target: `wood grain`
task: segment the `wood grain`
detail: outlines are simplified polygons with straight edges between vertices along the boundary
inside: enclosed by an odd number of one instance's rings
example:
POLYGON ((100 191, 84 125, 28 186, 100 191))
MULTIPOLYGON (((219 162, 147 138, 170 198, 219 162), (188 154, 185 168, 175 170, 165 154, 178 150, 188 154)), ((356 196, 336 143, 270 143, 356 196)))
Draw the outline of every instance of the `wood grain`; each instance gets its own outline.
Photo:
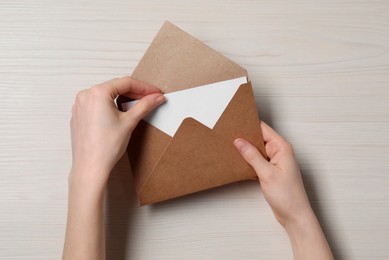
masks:
MULTIPOLYGON (((329 239, 337 259, 389 259, 389 2, 384 0, 370 1, 238 1, 203 0, 189 2, 176 0, 160 1, 97 1, 1 0, 0 6, 0 259, 57 259, 61 256, 66 218, 67 176, 71 163, 69 124, 71 106, 75 95, 79 90, 114 77, 130 74, 164 20, 171 21, 226 55, 247 69, 254 86, 257 104, 263 119, 293 143, 311 201, 329 239)), ((127 158, 123 158, 114 170, 107 189, 107 259, 293 259, 287 235, 274 218, 256 183, 244 182, 204 192, 151 207, 138 207, 135 201, 127 158)))

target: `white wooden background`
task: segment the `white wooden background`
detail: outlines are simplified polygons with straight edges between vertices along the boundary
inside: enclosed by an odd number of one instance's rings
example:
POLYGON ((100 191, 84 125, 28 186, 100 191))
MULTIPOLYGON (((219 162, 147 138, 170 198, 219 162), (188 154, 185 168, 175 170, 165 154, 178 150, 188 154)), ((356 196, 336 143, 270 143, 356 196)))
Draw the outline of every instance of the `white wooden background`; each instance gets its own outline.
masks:
MULTIPOLYGON (((67 177, 71 164, 69 124, 71 106, 76 92, 99 82, 131 73, 164 20, 169 20, 223 53, 247 69, 254 85, 257 104, 263 118, 294 145, 310 199, 328 238, 337 259, 389 259, 389 2, 384 0, 370 1, 223 1, 209 0, 195 1, 63 0, 0 0, 0 259, 59 259, 62 252, 67 206, 67 177)), ((154 206, 139 208, 136 204, 128 162, 125 157, 115 169, 109 182, 107 196, 107 259, 293 259, 287 235, 274 218, 255 182, 240 183, 201 193, 154 206)))

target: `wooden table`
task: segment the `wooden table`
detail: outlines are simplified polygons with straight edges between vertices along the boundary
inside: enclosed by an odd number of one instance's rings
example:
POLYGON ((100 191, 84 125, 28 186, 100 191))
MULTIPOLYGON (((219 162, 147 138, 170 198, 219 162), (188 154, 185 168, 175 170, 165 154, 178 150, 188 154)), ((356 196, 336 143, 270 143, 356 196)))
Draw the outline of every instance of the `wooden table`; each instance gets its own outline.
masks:
MULTIPOLYGON (((59 259, 62 251, 67 208, 67 177, 71 164, 69 123, 71 106, 78 91, 111 78, 130 74, 164 21, 169 20, 229 57, 247 69, 254 86, 257 104, 263 119, 293 143, 310 199, 329 240, 337 259, 389 259, 389 1, 383 1, 177 1, 97 1, 1 0, 0 8, 0 259, 59 259)), ((242 182, 153 206, 138 208, 129 171, 128 161, 125 156, 114 170, 108 185, 106 222, 108 259, 293 259, 287 234, 276 221, 256 182, 242 182)))

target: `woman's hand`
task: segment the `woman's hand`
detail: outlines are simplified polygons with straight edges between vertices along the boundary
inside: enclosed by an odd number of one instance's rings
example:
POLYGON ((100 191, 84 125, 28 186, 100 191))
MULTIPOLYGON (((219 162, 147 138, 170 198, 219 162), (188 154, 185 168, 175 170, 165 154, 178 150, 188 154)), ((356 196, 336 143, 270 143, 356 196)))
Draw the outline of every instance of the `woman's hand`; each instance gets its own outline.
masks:
POLYGON ((89 259, 94 260, 105 259, 103 202, 105 185, 112 169, 115 164, 123 154, 128 144, 132 132, 140 120, 148 113, 166 100, 159 89, 143 82, 138 81, 130 77, 124 77, 119 79, 114 79, 78 93, 72 109, 71 129, 73 162, 71 172, 69 176, 67 229, 63 254, 63 259, 89 259), (141 100, 127 112, 120 112, 113 101, 119 94, 141 100))
POLYGON ((113 167, 126 150, 131 134, 138 122, 148 113, 159 105, 165 100, 159 89, 144 82, 138 81, 130 77, 117 78, 82 91, 77 94, 72 110, 71 128, 73 163, 70 179, 74 178, 76 182, 86 182, 99 188, 103 188, 113 167), (123 95, 140 100, 133 108, 126 112, 119 111, 115 105, 114 100, 118 95, 123 95))
POLYGON ((304 188, 299 168, 295 159, 292 146, 265 123, 261 122, 262 133, 264 137, 266 152, 271 161, 268 162, 253 145, 242 139, 235 140, 234 144, 247 162, 253 167, 257 174, 260 182, 261 189, 265 197, 272 209, 276 218, 280 224, 286 227, 301 217, 311 213, 312 210, 304 188))
POLYGON ((272 209, 276 218, 280 224, 284 226, 290 238, 295 259, 304 259, 328 260, 333 258, 330 248, 310 204, 304 188, 299 168, 295 159, 292 146, 265 123, 261 121, 261 125, 267 156, 271 159, 268 162, 253 145, 242 139, 237 139, 233 142, 243 157, 254 169, 258 176, 262 192, 272 209))

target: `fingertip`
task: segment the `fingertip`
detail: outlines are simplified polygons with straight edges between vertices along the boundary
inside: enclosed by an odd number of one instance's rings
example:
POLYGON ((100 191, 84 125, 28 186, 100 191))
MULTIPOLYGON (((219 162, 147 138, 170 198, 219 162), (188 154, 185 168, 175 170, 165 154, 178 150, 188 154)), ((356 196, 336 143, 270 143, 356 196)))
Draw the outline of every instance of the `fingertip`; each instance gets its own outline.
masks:
POLYGON ((142 100, 148 104, 148 106, 152 108, 151 110, 152 110, 162 104, 166 102, 166 97, 161 93, 153 93, 148 95, 147 95, 141 98, 140 101, 142 101, 142 100))
POLYGON ((158 93, 157 97, 155 99, 156 104, 159 105, 165 102, 166 102, 166 98, 162 93, 160 94, 158 93))
POLYGON ((111 80, 104 83, 104 85, 108 85, 110 89, 114 96, 121 95, 123 95, 132 98, 135 96, 144 96, 155 93, 161 93, 161 90, 157 87, 149 83, 142 81, 138 80, 131 76, 125 76, 120 78, 111 80))
POLYGON ((255 146, 254 146, 249 142, 242 138, 236 138, 233 143, 245 160, 250 163, 259 152, 255 146))
POLYGON ((260 177, 260 169, 264 170, 267 166, 267 162, 260 153, 256 147, 249 142, 244 139, 240 138, 236 138, 233 143, 234 145, 247 163, 251 165, 259 177, 260 177))
POLYGON ((279 141, 284 139, 271 127, 267 124, 265 122, 261 121, 261 124, 260 124, 264 140, 267 143, 273 140, 278 142, 279 141))
POLYGON ((272 128, 265 122, 261 120, 260 122, 260 126, 262 130, 262 131, 266 131, 272 128))
POLYGON ((265 121, 261 120, 260 119, 260 123, 265 125, 268 126, 269 126, 265 121))
POLYGON ((236 138, 238 139, 235 139, 233 143, 234 145, 238 150, 241 154, 242 154, 247 147, 248 142, 241 138, 236 138))
POLYGON ((153 110, 160 105, 166 101, 166 99, 164 95, 160 93, 154 93, 145 96, 140 99, 132 108, 125 112, 131 120, 133 122, 135 122, 135 125, 143 118, 153 110))

